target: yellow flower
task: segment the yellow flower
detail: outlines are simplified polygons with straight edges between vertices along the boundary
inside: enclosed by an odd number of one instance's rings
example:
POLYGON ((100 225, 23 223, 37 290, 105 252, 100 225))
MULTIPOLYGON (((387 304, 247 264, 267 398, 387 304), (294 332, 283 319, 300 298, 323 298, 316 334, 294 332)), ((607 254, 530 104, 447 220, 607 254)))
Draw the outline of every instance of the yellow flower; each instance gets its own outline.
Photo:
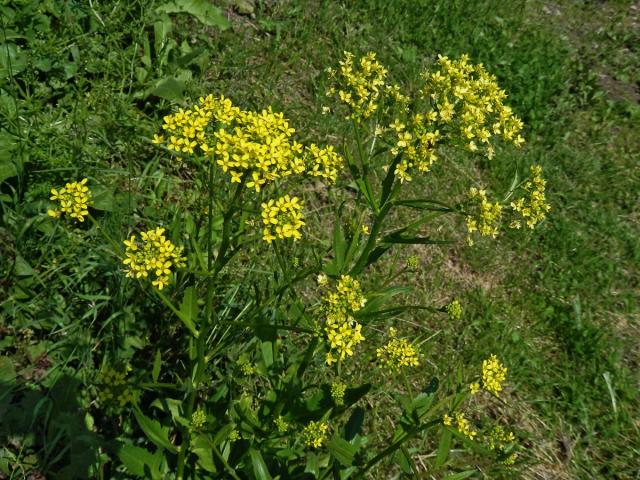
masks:
POLYGON ((456 429, 463 435, 472 440, 477 436, 477 432, 473 429, 471 424, 462 412, 454 412, 455 419, 456 429))
POLYGON ((443 424, 446 426, 451 426, 453 422, 453 419, 448 414, 444 414, 446 415, 443 415, 443 424))
POLYGON ((362 325, 355 320, 352 315, 365 306, 366 300, 363 295, 359 282, 348 275, 343 275, 338 282, 335 291, 329 292, 323 297, 323 308, 325 315, 324 330, 329 350, 325 358, 328 365, 353 355, 353 349, 365 339, 362 333, 362 325))
POLYGON ((304 224, 302 210, 304 202, 295 197, 291 197, 286 195, 275 200, 271 200, 261 205, 262 209, 262 218, 264 226, 263 233, 263 240, 270 243, 277 238, 282 239, 291 238, 295 241, 301 238, 300 230, 304 224))
POLYGON ((477 394, 480 390, 480 385, 478 382, 474 382, 469 385, 469 387, 470 393, 473 395, 477 394))
POLYGON ((54 218, 59 218, 62 214, 66 214, 80 222, 84 222, 85 217, 89 215, 88 207, 91 203, 91 193, 87 185, 87 177, 78 182, 74 182, 66 183, 64 187, 59 189, 51 188, 51 200, 59 202, 60 208, 55 210, 49 208, 48 215, 54 218))
POLYGON ((492 354, 489 358, 483 361, 482 368, 482 380, 483 388, 490 393, 496 396, 499 396, 499 392, 503 389, 503 382, 506 380, 507 368, 502 365, 496 356, 492 354))
POLYGON ((317 448, 321 447, 326 441, 329 427, 326 422, 316 421, 311 421, 303 430, 301 435, 302 437, 302 441, 307 447, 317 448))
POLYGON ((404 367, 415 367, 419 366, 418 352, 415 347, 404 338, 401 339, 395 338, 395 330, 390 331, 391 340, 384 346, 377 349, 377 357, 381 362, 383 368, 393 371, 398 371, 404 367))
POLYGON ((467 215, 466 220, 468 234, 467 241, 469 245, 473 245, 472 235, 476 232, 482 236, 490 236, 494 238, 498 235, 502 211, 502 207, 500 203, 491 203, 487 197, 486 191, 472 187, 469 192, 469 197, 473 202, 469 209, 471 211, 475 210, 475 215, 467 215))
POLYGON ((377 61, 375 52, 370 52, 357 60, 351 52, 344 52, 344 57, 339 63, 339 68, 335 69, 331 68, 327 69, 328 76, 334 83, 327 91, 327 96, 337 96, 350 112, 347 117, 359 122, 363 119, 369 118, 377 109, 381 95, 386 91, 390 96, 401 100, 405 98, 395 87, 387 88, 385 81, 387 70, 377 61))
MULTIPOLYGON (((533 166, 530 168, 531 178, 522 186, 528 196, 513 201, 510 205, 513 211, 520 215, 525 222, 528 228, 532 229, 541 221, 546 217, 546 213, 551 209, 550 205, 546 202, 545 191, 546 182, 542 176, 542 166, 533 166)), ((520 228, 520 222, 515 220, 510 224, 511 228, 520 228)))
POLYGON ((152 285, 161 290, 169 283, 173 267, 179 268, 184 266, 186 260, 182 255, 182 247, 177 247, 164 236, 165 228, 158 228, 141 233, 141 243, 137 242, 137 238, 134 234, 127 240, 122 241, 126 248, 123 263, 126 267, 127 276, 133 278, 148 278, 150 274, 154 276, 152 285))
POLYGON ((336 382, 331 385, 331 396, 337 406, 340 406, 344 404, 344 397, 346 390, 346 385, 340 382, 336 382))

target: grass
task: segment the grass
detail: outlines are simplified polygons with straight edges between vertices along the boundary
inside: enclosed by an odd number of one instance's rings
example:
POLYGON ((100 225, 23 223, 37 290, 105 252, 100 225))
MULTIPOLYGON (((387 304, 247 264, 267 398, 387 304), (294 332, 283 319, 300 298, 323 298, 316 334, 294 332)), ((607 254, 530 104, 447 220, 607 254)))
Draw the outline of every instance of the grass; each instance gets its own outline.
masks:
MULTIPOLYGON (((376 51, 398 81, 415 84, 420 70, 440 53, 452 56, 466 53, 496 74, 513 107, 528 127, 525 149, 500 152, 492 162, 473 162, 453 156, 436 168, 433 175, 410 184, 416 192, 448 186, 461 176, 507 187, 515 172, 535 162, 545 167, 552 213, 542 227, 530 234, 506 234, 497 241, 446 251, 433 246, 415 249, 424 269, 412 277, 417 293, 406 301, 426 298, 439 305, 454 295, 464 304, 465 314, 459 323, 415 316, 416 331, 440 339, 429 355, 449 358, 453 365, 477 365, 493 351, 509 366, 511 384, 505 408, 493 413, 521 429, 525 450, 524 478, 638 478, 638 346, 640 243, 638 239, 639 156, 638 9, 631 2, 575 3, 368 0, 347 5, 336 2, 245 2, 253 13, 241 13, 235 1, 223 6, 232 26, 226 30, 204 25, 187 15, 160 16, 148 1, 87 6, 76 2, 37 13, 39 1, 28 3, 12 17, 4 6, 0 64, 0 180, 1 219, 0 224, 0 351, 4 355, 0 369, 15 369, 28 389, 15 405, 0 398, 0 414, 19 407, 26 417, 11 425, 12 435, 0 451, 0 473, 17 464, 21 471, 61 472, 61 460, 98 441, 81 421, 64 430, 59 422, 73 416, 74 407, 63 400, 79 384, 88 386, 95 365, 118 350, 124 360, 151 343, 162 329, 142 332, 137 321, 159 311, 150 298, 132 308, 130 295, 115 275, 114 261, 78 232, 55 229, 43 220, 48 189, 67 177, 90 175, 101 187, 98 206, 114 231, 164 212, 168 199, 202 207, 182 186, 188 172, 163 162, 147 140, 158 130, 162 116, 183 100, 209 92, 228 95, 245 108, 269 106, 286 113, 303 137, 331 139, 344 126, 339 119, 317 115, 323 104, 323 69, 337 61, 343 50, 376 51), (27 32, 26 39, 12 36, 18 31, 27 32), (40 425, 31 435, 29 424, 40 425), (70 452, 61 448, 67 438, 70 452)), ((170 221, 188 223, 179 211, 171 211, 170 221)), ((413 445, 417 455, 428 453, 427 443, 413 445)))

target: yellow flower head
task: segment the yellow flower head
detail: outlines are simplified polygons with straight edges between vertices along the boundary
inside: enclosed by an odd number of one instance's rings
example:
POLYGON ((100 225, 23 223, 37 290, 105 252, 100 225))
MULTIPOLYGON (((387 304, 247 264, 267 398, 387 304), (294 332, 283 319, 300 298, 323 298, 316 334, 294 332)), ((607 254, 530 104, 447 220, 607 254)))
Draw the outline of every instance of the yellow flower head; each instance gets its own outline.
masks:
POLYGON ((494 238, 498 235, 502 211, 502 207, 500 203, 493 203, 489 201, 485 190, 480 190, 472 186, 469 192, 469 197, 472 202, 468 210, 476 213, 467 216, 466 220, 468 236, 467 241, 469 245, 473 245, 472 234, 477 233, 483 236, 490 236, 494 238))
POLYGON ((337 97, 348 109, 350 113, 347 117, 358 121, 368 118, 377 110, 380 97, 387 89, 391 98, 398 98, 404 101, 404 96, 394 87, 386 87, 385 82, 387 71, 377 60, 375 52, 370 52, 357 60, 351 52, 344 52, 344 56, 337 69, 329 68, 327 72, 333 84, 325 93, 330 97, 337 97))
POLYGON ((430 104, 434 106, 435 118, 439 124, 447 125, 451 132, 455 132, 470 151, 475 151, 482 147, 489 158, 494 156, 494 150, 490 143, 493 136, 500 136, 503 140, 519 146, 525 141, 520 134, 524 124, 504 102, 507 96, 504 90, 500 89, 495 76, 488 73, 482 64, 475 65, 469 62, 469 55, 463 55, 455 61, 439 54, 437 62, 437 70, 423 73, 424 85, 421 92, 424 99, 430 99, 430 104))
POLYGON ((346 385, 340 382, 336 382, 331 385, 331 396, 336 405, 340 406, 344 404, 344 397, 346 390, 346 385))
POLYGON ((152 284, 161 290, 168 284, 173 267, 179 268, 184 266, 186 260, 182 255, 182 247, 177 247, 164 236, 165 229, 159 227, 149 231, 141 233, 141 242, 137 242, 137 237, 133 234, 129 240, 123 241, 126 247, 124 263, 127 276, 133 278, 154 278, 152 284))
POLYGON ((301 434, 303 443, 308 447, 317 448, 321 447, 326 441, 329 427, 326 422, 316 421, 311 421, 303 430, 301 434))
POLYGON ((377 349, 377 357, 380 361, 383 368, 393 371, 398 371, 405 367, 415 367, 419 366, 418 350, 404 338, 399 339, 395 337, 395 331, 390 331, 391 340, 384 346, 377 349))
POLYGON ((191 428, 194 430, 198 430, 202 428, 206 424, 207 418, 206 411, 199 409, 192 413, 191 422, 191 428))
POLYGON ((343 275, 337 283, 335 291, 328 292, 323 298, 323 309, 326 316, 324 329, 329 350, 326 356, 326 362, 330 365, 337 360, 335 353, 340 360, 353 355, 353 349, 365 339, 362 333, 362 326, 351 316, 365 306, 366 301, 358 281, 347 275, 343 275))
POLYGON ((262 218, 264 226, 263 233, 263 240, 270 243, 277 238, 282 239, 291 238, 295 241, 301 238, 300 230, 305 223, 302 211, 304 202, 295 197, 291 197, 286 195, 275 200, 271 200, 261 205, 262 209, 262 218))
MULTIPOLYGON (((524 184, 523 189, 527 192, 525 196, 512 202, 510 206, 515 213, 522 217, 528 228, 532 229, 541 221, 546 217, 546 213, 551 209, 550 205, 546 202, 545 191, 546 182, 542 175, 542 166, 531 166, 530 170, 531 176, 529 180, 524 184)), ((520 222, 516 220, 511 223, 512 228, 520 228, 520 222)))
POLYGON ((134 400, 134 396, 128 385, 127 378, 130 367, 126 367, 121 369, 110 367, 105 367, 98 375, 98 397, 103 403, 114 404, 121 407, 134 400))
POLYGON ((461 318, 462 314, 462 307, 458 299, 454 300, 445 307, 447 312, 449 316, 452 320, 458 320, 461 318))
POLYGON ((502 365, 496 356, 492 354, 489 358, 483 361, 482 368, 482 384, 484 389, 495 396, 499 396, 499 392, 503 389, 503 382, 506 380, 507 368, 502 365))
POLYGON ((52 209, 48 210, 48 215, 55 218, 59 218, 62 214, 66 214, 80 222, 84 222, 85 217, 89 214, 88 207, 91 202, 91 193, 87 185, 87 177, 78 182, 66 183, 64 187, 58 190, 54 188, 51 191, 51 195, 50 199, 59 202, 61 208, 54 210, 52 209))
POLYGON ((267 184, 284 177, 294 174, 301 175, 305 170, 305 162, 303 158, 303 146, 290 138, 296 130, 291 128, 287 119, 280 113, 275 113, 270 109, 259 112, 241 111, 227 128, 221 128, 215 134, 215 155, 217 164, 230 175, 232 183, 240 183, 245 177, 247 186, 258 192, 267 184))
POLYGON ((473 429, 473 428, 469 420, 465 417, 464 413, 460 412, 454 412, 455 419, 456 429, 463 435, 472 440, 477 436, 477 431, 473 429))
POLYGON ((316 177, 324 178, 328 184, 332 184, 336 181, 338 174, 342 168, 345 160, 330 146, 324 148, 320 148, 314 144, 312 144, 305 149, 305 161, 307 174, 316 177))

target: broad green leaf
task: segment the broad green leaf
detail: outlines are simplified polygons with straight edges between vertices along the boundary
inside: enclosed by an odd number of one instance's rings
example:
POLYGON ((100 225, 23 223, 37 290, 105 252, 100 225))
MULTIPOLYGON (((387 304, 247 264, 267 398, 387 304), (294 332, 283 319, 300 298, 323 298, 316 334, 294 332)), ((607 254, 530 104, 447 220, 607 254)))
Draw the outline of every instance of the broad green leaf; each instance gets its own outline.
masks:
POLYGON ((18 255, 15 259, 14 271, 15 275, 22 277, 32 276, 36 274, 35 271, 23 257, 18 255))
POLYGON ((190 286, 185 289, 183 297, 180 308, 180 311, 185 321, 193 325, 196 319, 197 319, 199 307, 198 307, 196 290, 194 286, 190 286))
POLYGON ((10 162, 4 162, 0 164, 0 183, 8 179, 18 175, 17 169, 14 163, 10 162))
POLYGON ((316 478, 319 476, 320 472, 319 460, 317 454, 313 453, 309 453, 307 456, 307 460, 304 472, 313 474, 316 478))
POLYGON ((157 382, 160 374, 162 361, 161 357, 161 353, 159 349, 157 349, 155 355, 152 373, 152 376, 153 382, 157 382))
POLYGON ((92 207, 97 210, 106 211, 110 212, 114 210, 114 197, 113 190, 104 187, 104 186, 99 185, 92 188, 92 207))
POLYGON ((271 476, 266 465, 264 460, 260 452, 253 448, 249 448, 249 454, 251 459, 253 470, 254 475, 257 480, 271 480, 271 476))
POLYGON ((355 436, 361 433, 365 414, 365 410, 361 407, 357 406, 353 411, 350 417, 345 426, 345 439, 349 441, 353 440, 355 436))
POLYGON ((355 388, 348 388, 345 393, 344 402, 345 408, 351 406, 367 394, 370 390, 372 385, 368 383, 355 388))
POLYGON ((12 43, 5 43, 0 46, 0 79, 14 76, 23 71, 27 67, 28 61, 28 57, 27 53, 23 52, 20 47, 12 43))
POLYGON ((351 466, 353 462, 354 457, 357 452, 357 447, 353 445, 346 440, 337 436, 335 436, 328 442, 327 447, 330 453, 344 466, 351 466))
POLYGON ((231 25, 220 9, 211 4, 209 0, 173 0, 161 4, 156 10, 156 12, 163 13, 186 13, 192 15, 205 25, 218 27, 222 30, 229 28, 231 25))
POLYGON ((129 473, 136 476, 155 479, 159 479, 163 478, 160 469, 162 462, 162 456, 159 451, 154 454, 143 448, 128 444, 124 444, 119 449, 117 453, 118 457, 129 473))
POLYGON ((394 159, 388 169, 387 174, 383 182, 383 186, 380 205, 382 207, 387 201, 391 195, 392 188, 395 178, 395 171, 397 166, 402 156, 398 155, 394 159))
POLYGON ((169 77, 159 80, 156 84, 154 88, 150 90, 149 94, 168 100, 178 100, 183 98, 185 86, 183 82, 173 77, 169 77))
POLYGON ((452 432, 448 429, 443 429, 441 438, 439 444, 436 458, 435 463, 435 467, 439 468, 444 465, 448 456, 450 450, 452 437, 452 432))
POLYGON ((273 363, 273 343, 270 341, 261 342, 261 347, 262 357, 266 367, 269 368, 273 363))
POLYGON ((159 447, 164 448, 173 453, 177 453, 176 447, 169 441, 168 434, 168 428, 164 427, 157 421, 146 417, 138 408, 134 408, 134 415, 140 427, 151 441, 159 447))

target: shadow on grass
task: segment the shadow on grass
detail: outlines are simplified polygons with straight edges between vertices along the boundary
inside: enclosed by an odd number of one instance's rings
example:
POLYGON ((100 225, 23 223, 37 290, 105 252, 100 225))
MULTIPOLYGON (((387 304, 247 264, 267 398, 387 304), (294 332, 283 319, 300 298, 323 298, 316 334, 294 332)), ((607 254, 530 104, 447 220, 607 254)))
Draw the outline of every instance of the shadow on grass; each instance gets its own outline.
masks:
POLYGON ((90 478, 90 468, 98 463, 99 448, 103 443, 102 439, 87 428, 86 412, 80 403, 81 382, 66 374, 58 378, 53 386, 46 391, 3 376, 0 380, 0 479, 9 478, 28 478, 33 480, 48 479, 83 479, 90 478))

